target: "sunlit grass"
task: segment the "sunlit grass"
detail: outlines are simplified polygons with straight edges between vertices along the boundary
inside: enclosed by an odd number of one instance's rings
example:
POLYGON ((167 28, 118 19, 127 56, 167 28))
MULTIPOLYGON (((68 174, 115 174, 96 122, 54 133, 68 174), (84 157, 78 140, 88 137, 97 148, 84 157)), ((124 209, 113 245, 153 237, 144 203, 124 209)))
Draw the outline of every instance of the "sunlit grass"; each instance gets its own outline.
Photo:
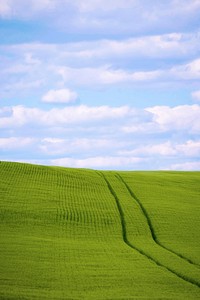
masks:
POLYGON ((151 299, 198 299, 199 293, 200 274, 198 249, 200 241, 199 236, 199 221, 200 173, 132 172, 99 172, 88 170, 57 168, 15 163, 0 162, 0 210, 1 216, 0 299, 138 299, 142 298, 151 299))

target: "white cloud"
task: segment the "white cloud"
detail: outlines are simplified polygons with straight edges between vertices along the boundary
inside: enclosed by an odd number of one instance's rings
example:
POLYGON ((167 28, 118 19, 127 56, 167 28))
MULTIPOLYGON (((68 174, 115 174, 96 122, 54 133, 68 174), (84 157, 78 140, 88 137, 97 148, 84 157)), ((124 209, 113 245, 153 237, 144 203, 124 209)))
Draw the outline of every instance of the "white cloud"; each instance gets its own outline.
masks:
POLYGON ((45 166, 51 165, 50 161, 49 161, 45 159, 22 159, 24 158, 20 159, 6 158, 5 158, 1 160, 4 161, 14 162, 25 163, 31 164, 42 165, 47 165, 45 166))
POLYGON ((0 138, 0 149, 3 150, 12 150, 20 148, 23 148, 32 145, 35 141, 35 139, 29 137, 23 138, 25 137, 10 137, 8 138, 0 138))
POLYGON ((84 168, 98 168, 102 169, 107 168, 119 168, 134 167, 143 160, 144 159, 142 159, 138 157, 128 157, 130 158, 119 156, 114 157, 112 156, 106 156, 100 157, 102 156, 98 156, 96 157, 92 157, 80 159, 70 158, 62 158, 51 160, 52 165, 71 167, 84 168))
POLYGON ((188 140, 186 143, 182 144, 176 145, 177 154, 182 154, 186 156, 193 157, 200 157, 200 141, 198 141, 188 140))
MULTIPOLYGON (((122 169, 141 168, 145 169, 160 166, 160 161, 167 160, 168 166, 170 161, 178 163, 187 158, 196 159, 200 156, 200 141, 197 136, 200 132, 200 105, 185 105, 173 107, 163 106, 157 106, 139 110, 132 107, 126 106, 117 107, 103 106, 95 107, 83 105, 77 106, 70 106, 45 110, 37 108, 30 108, 23 106, 4 107, 0 109, 0 124, 3 134, 8 137, 0 139, 0 149, 12 151, 17 148, 24 149, 34 145, 34 150, 32 150, 30 155, 35 155, 35 151, 40 158, 48 164, 68 166, 74 167, 122 169), (28 137, 21 137, 25 130, 28 137), (47 157, 55 158, 47 161, 47 157)), ((17 160, 22 158, 16 155, 17 160)))
POLYGON ((192 92, 192 98, 197 101, 200 101, 200 90, 192 92))
POLYGON ((112 61, 114 57, 115 58, 119 58, 136 57, 156 58, 181 57, 190 57, 191 55, 198 54, 200 46, 199 45, 200 36, 199 33, 193 33, 189 34, 181 33, 170 33, 172 34, 155 35, 138 37, 126 39, 118 40, 102 40, 86 42, 72 43, 65 46, 66 50, 62 49, 65 57, 77 59, 108 59, 112 61))
POLYGON ((118 68, 116 69, 109 65, 103 65, 99 67, 77 67, 75 68, 63 66, 52 66, 52 71, 60 75, 63 81, 63 84, 68 84, 66 83, 74 84, 78 86, 88 86, 109 85, 129 83, 155 82, 160 83, 165 82, 169 84, 169 82, 173 83, 175 79, 181 81, 190 80, 188 81, 200 79, 200 59, 196 59, 188 63, 179 65, 174 65, 173 67, 162 69, 157 69, 149 71, 147 70, 138 71, 128 70, 118 68))
POLYGON ((188 103, 186 97, 189 91, 194 91, 191 95, 195 101, 199 101, 200 61, 200 35, 198 24, 200 9, 200 0, 175 0, 164 1, 134 0, 87 0, 60 0, 0 0, 0 16, 4 25, 1 30, 3 39, 0 48, 2 58, 0 64, 0 102, 12 107, 0 107, 0 125, 1 129, 0 150, 2 157, 12 156, 21 161, 25 158, 29 161, 82 167, 103 168, 149 168, 176 163, 176 167, 184 162, 191 165, 200 157, 200 144, 199 140, 200 128, 200 105, 176 105, 176 103, 188 103), (81 100, 92 105, 72 105, 77 99, 77 94, 82 95, 81 100), (61 106, 55 105, 51 110, 38 100, 49 103, 61 103, 69 105, 61 106), (151 107, 136 109, 132 106, 134 102, 139 107, 147 106, 148 99, 151 107), (23 41, 32 40, 44 41, 23 44, 23 41), (175 98, 174 108, 172 100, 167 101, 167 96, 175 98), (21 35, 20 28, 27 25, 26 29, 21 35), (65 42, 76 36, 75 42, 65 42), (117 107, 109 106, 110 103, 116 103, 117 107), (20 44, 11 44, 14 39, 20 44), (50 156, 52 161, 45 158, 50 156), (141 103, 141 97, 145 104, 141 103), (159 103, 166 105, 161 107, 159 103))
POLYGON ((64 88, 66 89, 50 90, 42 97, 42 101, 44 102, 51 103, 58 103, 67 104, 76 102, 76 101, 78 97, 77 93, 68 89, 64 88))
POLYGON ((138 133, 141 134, 141 133, 145 134, 154 133, 154 134, 159 132, 162 131, 160 127, 154 122, 150 120, 149 121, 145 120, 141 120, 140 122, 130 122, 121 128, 123 132, 128 134, 132 133, 134 134, 138 133))
POLYGON ((199 53, 200 47, 200 34, 174 34, 151 36, 120 40, 103 40, 87 42, 79 42, 60 44, 45 44, 35 43, 6 46, 5 45, 0 47, 4 56, 1 64, 0 73, 2 79, 0 83, 0 88, 2 96, 14 96, 17 91, 18 96, 23 95, 29 91, 38 98, 39 91, 50 90, 44 97, 44 101, 68 102, 67 99, 76 98, 73 91, 64 88, 69 86, 75 90, 83 87, 94 89, 97 87, 117 86, 127 84, 130 86, 134 85, 144 85, 155 84, 158 86, 164 83, 169 86, 174 85, 177 81, 185 85, 185 81, 191 84, 200 79, 200 59, 191 59, 199 53), (173 59, 182 57, 181 64, 177 64, 171 65, 168 60, 169 57, 173 59), (155 59, 163 59, 165 63, 163 64, 161 70, 159 64, 155 63, 155 59), (188 60, 185 64, 183 58, 188 60), (133 62, 127 64, 130 60, 133 62))
POLYGON ((175 164, 172 164, 168 169, 172 170, 187 171, 191 171, 200 170, 200 162, 198 161, 194 161, 196 162, 187 162, 175 164))
POLYGON ((6 91, 10 91, 19 92, 27 90, 39 89, 40 88, 44 85, 44 81, 42 80, 32 80, 34 81, 28 80, 17 80, 13 83, 7 83, 4 87, 4 88, 6 91))
POLYGON ((61 66, 63 67, 53 67, 54 72, 55 72, 61 76, 63 80, 63 84, 69 83, 74 84, 78 86, 88 86, 92 87, 95 86, 120 84, 129 83, 150 81, 154 81, 159 78, 161 74, 162 74, 160 70, 150 71, 139 71, 133 72, 120 69, 113 69, 109 66, 105 66, 88 68, 71 68, 61 66))
POLYGON ((159 144, 154 144, 148 143, 150 144, 146 144, 143 146, 137 147, 136 146, 134 150, 131 150, 127 151, 127 150, 118 152, 122 155, 126 155, 131 156, 133 155, 144 156, 158 155, 165 156, 170 156, 176 154, 176 151, 171 142, 167 141, 167 142, 159 144))
POLYGON ((123 0, 115 0, 114 4, 113 1, 108 2, 105 0, 96 0, 90 1, 92 0, 84 1, 76 0, 77 5, 78 3, 79 9, 80 11, 85 13, 97 11, 103 11, 107 12, 112 11, 118 9, 127 9, 134 5, 138 1, 134 0, 127 0, 126 2, 123 0))
POLYGON ((55 9, 56 5, 56 2, 58 1, 52 0, 31 0, 31 4, 34 12, 35 11, 48 10, 50 11, 54 9, 55 9))
POLYGON ((181 65, 179 66, 175 66, 170 69, 170 73, 169 73, 173 78, 178 79, 188 80, 197 79, 199 80, 200 78, 200 59, 196 59, 186 64, 181 65))
POLYGON ((138 147, 134 147, 134 149, 132 150, 124 150, 117 152, 121 155, 134 156, 142 156, 148 157, 153 155, 157 157, 159 156, 170 157, 170 156, 177 157, 181 156, 182 157, 200 157, 200 141, 189 140, 183 143, 177 143, 173 141, 167 141, 163 143, 158 143, 160 144, 150 142, 145 144, 145 145, 138 147))
POLYGON ((9 2, 8 0, 4 0, 0 2, 0 16, 2 17, 6 17, 10 15, 11 13, 10 4, 9 6, 9 2))
POLYGON ((28 52, 29 53, 25 53, 25 58, 24 60, 27 65, 31 65, 31 67, 32 69, 34 65, 40 65, 41 63, 41 61, 37 58, 34 57, 33 54, 28 52))
POLYGON ((200 132, 200 105, 185 105, 173 107, 163 106, 159 106, 151 107, 139 110, 128 106, 113 107, 107 106, 99 106, 95 107, 83 105, 79 105, 77 106, 71 106, 60 108, 55 108, 48 110, 44 110, 37 108, 30 108, 23 106, 14 106, 10 108, 5 107, 0 109, 0 115, 2 115, 0 122, 0 127, 5 128, 13 128, 22 127, 26 125, 34 126, 53 127, 51 126, 71 127, 71 124, 91 127, 95 124, 101 123, 102 125, 111 124, 108 126, 121 126, 121 132, 130 133, 135 133, 139 132, 145 134, 163 132, 177 131, 194 134, 200 132))
POLYGON ((165 106, 159 106, 144 108, 144 112, 142 118, 137 122, 131 122, 133 121, 128 122, 122 126, 122 131, 126 133, 135 133, 152 134, 156 134, 166 132, 174 132, 174 133, 178 132, 188 134, 196 134, 200 133, 200 105, 181 105, 173 107, 165 106), (145 118, 145 111, 149 113, 146 117, 148 116, 148 118, 145 118))
POLYGON ((71 124, 78 124, 89 123, 89 124, 101 121, 108 121, 110 122, 115 120, 118 122, 123 119, 137 115, 137 110, 134 109, 127 106, 115 107, 104 106, 92 107, 84 105, 64 107, 65 108, 54 108, 50 110, 45 111, 38 108, 30 108, 18 105, 20 106, 13 106, 11 109, 5 108, 0 109, 0 115, 3 114, 3 116, 0 120, 0 127, 5 128, 14 127, 12 128, 23 126, 27 124, 35 124, 35 126, 67 126, 71 124))
POLYGON ((158 106, 147 108, 145 110, 152 113, 153 115, 153 120, 156 125, 162 130, 164 131, 173 130, 187 131, 188 132, 195 133, 199 132, 200 134, 200 106, 198 105, 184 105, 180 106, 173 107, 163 106, 158 106))
POLYGON ((37 19, 39 15, 44 22, 49 24, 53 27, 59 27, 66 32, 75 33, 77 32, 82 33, 128 33, 132 34, 137 33, 162 30, 166 32, 171 32, 175 25, 178 29, 192 26, 195 22, 200 9, 200 5, 198 0, 190 0, 189 6, 187 0, 170 0, 166 3, 162 1, 155 1, 155 2, 143 0, 128 0, 124 1, 120 0, 110 0, 109 2, 105 0, 86 0, 88 1, 76 0, 72 1, 66 0, 59 1, 55 0, 5 0, 0 2, 2 2, 0 12, 2 17, 22 19, 37 19))
POLYGON ((8 108, 4 108, 0 109, 0 115, 2 110, 3 117, 0 120, 0 128, 14 128, 22 126, 30 122, 35 122, 37 123, 39 118, 42 117, 41 111, 39 109, 35 108, 26 108, 22 106, 18 105, 20 106, 15 106, 8 108))
POLYGON ((121 143, 117 141, 113 140, 109 138, 102 138, 101 136, 97 138, 74 138, 68 139, 50 138, 46 138, 42 139, 39 147, 42 152, 48 155, 65 154, 71 154, 80 153, 80 151, 83 156, 83 153, 88 153, 86 154, 98 152, 114 151, 114 148, 120 147, 121 143))
POLYGON ((22 0, 2 0, 0 3, 0 16, 4 18, 13 18, 17 17, 18 18, 26 18, 26 19, 30 18, 37 17, 38 13, 42 12, 53 11, 51 10, 55 8, 56 1, 54 0, 28 0, 30 1, 22 0))
POLYGON ((72 60, 76 62, 79 58, 82 63, 86 61, 88 62, 92 60, 95 63, 97 59, 101 61, 107 59, 109 64, 114 59, 125 59, 128 57, 134 57, 138 58, 142 57, 151 58, 165 58, 172 57, 174 58, 187 57, 191 59, 191 56, 199 54, 200 46, 199 47, 200 36, 199 32, 188 33, 174 32, 169 34, 149 35, 131 38, 111 39, 101 39, 93 41, 83 41, 64 43, 60 44, 36 43, 10 45, 6 47, 5 45, 0 47, 9 52, 17 54, 24 59, 24 63, 35 64, 41 64, 40 58, 43 60, 55 61, 62 60, 63 64, 67 58, 68 63, 72 60))

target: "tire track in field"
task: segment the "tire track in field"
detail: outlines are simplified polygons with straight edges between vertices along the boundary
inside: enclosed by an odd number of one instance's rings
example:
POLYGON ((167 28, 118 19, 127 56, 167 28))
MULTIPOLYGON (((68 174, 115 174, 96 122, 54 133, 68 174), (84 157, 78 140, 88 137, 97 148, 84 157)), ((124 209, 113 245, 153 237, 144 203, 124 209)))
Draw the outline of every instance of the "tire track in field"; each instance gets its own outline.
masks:
MULTIPOLYGON (((170 268, 161 263, 157 260, 138 247, 134 245, 128 240, 127 235, 126 223, 124 213, 118 197, 107 178, 105 176, 102 172, 96 172, 103 178, 106 183, 111 194, 114 198, 118 209, 121 223, 122 231, 122 235, 124 243, 125 243, 131 248, 135 250, 145 257, 146 258, 158 266, 163 268, 164 269, 169 272, 188 283, 189 283, 196 286, 200 288, 200 286, 199 282, 192 280, 189 279, 191 278, 187 278, 176 272, 170 268)), ((119 177, 118 180, 120 181, 119 177)))
POLYGON ((156 235, 150 218, 147 211, 141 202, 137 197, 129 186, 122 177, 118 174, 117 175, 117 176, 120 180, 126 187, 129 193, 134 200, 135 201, 136 201, 144 215, 149 227, 152 237, 152 238, 156 244, 164 249, 169 252, 184 260, 188 263, 192 265, 194 267, 199 269, 200 266, 189 259, 178 253, 172 250, 165 246, 158 240, 156 235))
POLYGON ((136 201, 140 208, 148 224, 151 234, 152 238, 156 244, 164 249, 169 252, 172 253, 182 259, 186 261, 195 267, 199 269, 199 265, 197 264, 196 264, 189 259, 178 253, 177 253, 174 251, 161 244, 159 240, 158 240, 153 227, 151 220, 147 211, 141 202, 137 197, 129 186, 121 176, 117 172, 117 176, 116 176, 125 186, 134 201, 136 201))

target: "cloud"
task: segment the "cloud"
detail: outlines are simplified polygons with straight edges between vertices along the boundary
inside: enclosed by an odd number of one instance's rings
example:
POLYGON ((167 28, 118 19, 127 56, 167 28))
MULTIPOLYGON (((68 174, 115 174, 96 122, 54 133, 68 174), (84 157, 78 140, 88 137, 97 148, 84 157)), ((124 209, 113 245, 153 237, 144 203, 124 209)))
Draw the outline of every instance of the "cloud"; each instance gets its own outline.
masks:
POLYGON ((41 61, 37 58, 34 57, 32 53, 26 52, 28 53, 25 53, 24 61, 26 65, 31 65, 31 69, 34 65, 40 65, 41 63, 41 61))
POLYGON ((77 93, 68 89, 65 88, 65 89, 54 90, 50 90, 42 97, 42 101, 48 103, 58 103, 67 104, 76 102, 76 101, 78 97, 77 93))
POLYGON ((198 105, 182 105, 174 107, 162 106, 158 106, 147 108, 145 110, 153 114, 153 118, 154 124, 158 126, 161 130, 166 131, 171 131, 169 130, 177 131, 177 130, 181 131, 185 131, 193 133, 200 133, 200 106, 198 105))
POLYGON ((115 0, 115 6, 113 6, 113 1, 107 2, 104 0, 100 0, 90 1, 92 0, 86 1, 84 2, 79 0, 75 2, 79 5, 79 8, 80 12, 90 13, 91 12, 98 11, 107 12, 112 11, 118 9, 122 9, 126 8, 127 9, 131 7, 132 5, 136 4, 136 1, 134 0, 128 0, 125 2, 122 0, 115 0))
POLYGON ((169 73, 172 77, 172 78, 185 80, 200 79, 200 59, 198 58, 186 64, 181 65, 179 66, 175 66, 170 69, 170 73, 169 73))
POLYGON ((182 164, 187 158, 199 160, 200 154, 200 141, 198 137, 200 134, 200 124, 199 120, 200 110, 200 105, 185 105, 172 107, 166 106, 155 106, 142 109, 137 109, 130 106, 121 106, 117 107, 107 106, 94 106, 78 105, 76 106, 71 106, 48 109, 41 109, 32 107, 18 106, 0 108, 0 120, 1 132, 5 137, 0 138, 0 149, 5 159, 5 150, 14 153, 17 160, 28 159, 29 156, 37 161, 37 157, 46 164, 61 165, 65 166, 91 168, 126 169, 148 169, 165 168, 170 168, 175 164, 182 164), (20 149, 21 155, 15 149, 20 149), (31 150, 27 154, 27 147, 31 150))
POLYGON ((92 157, 80 159, 68 158, 62 158, 51 160, 52 165, 63 166, 81 168, 96 168, 100 169, 109 168, 113 169, 114 168, 124 168, 129 167, 129 168, 137 166, 137 164, 141 162, 143 159, 137 157, 133 157, 129 158, 120 156, 106 156, 100 157, 102 156, 95 156, 97 157, 92 157))
POLYGON ((189 92, 194 100, 199 101, 200 61, 200 37, 199 24, 200 2, 196 0, 191 0, 189 6, 186 0, 153 1, 145 0, 87 0, 60 0, 0 0, 0 17, 2 22, 0 51, 2 58, 0 62, 0 124, 1 130, 0 147, 1 157, 42 163, 81 167, 123 169, 145 168, 150 169, 164 167, 169 168, 173 165, 190 164, 200 159, 200 146, 200 107, 198 102, 194 105, 185 105, 192 99, 187 99, 189 92), (83 104, 76 103, 79 94, 83 104), (44 102, 52 104, 45 106, 44 102))
POLYGON ((96 41, 73 43, 69 44, 65 52, 63 48, 63 54, 67 57, 71 57, 90 60, 93 58, 98 59, 102 59, 106 60, 106 58, 112 61, 114 57, 117 59, 121 58, 127 59, 127 57, 134 57, 141 58, 139 57, 152 58, 165 58, 174 57, 172 58, 188 57, 192 55, 198 55, 199 51, 199 43, 200 37, 199 33, 190 33, 192 34, 178 33, 174 32, 169 34, 155 35, 136 37, 132 38, 117 40, 105 40, 107 39, 96 41))
POLYGON ((73 124, 81 124, 88 123, 90 124, 101 121, 106 121, 106 120, 110 122, 115 120, 118 122, 125 118, 131 117, 137 114, 136 110, 127 106, 116 107, 102 106, 93 107, 84 105, 64 107, 65 108, 55 108, 48 110, 44 110, 37 108, 31 108, 18 105, 10 108, 4 108, 6 107, 0 109, 0 116, 2 113, 2 117, 0 120, 0 127, 5 128, 14 127, 19 127, 24 126, 28 124, 34 124, 38 126, 67 126, 73 124))
POLYGON ((192 92, 192 98, 197 101, 200 101, 200 90, 192 92))
POLYGON ((82 59, 82 64, 87 61, 87 64, 92 62, 95 63, 97 59, 101 62, 107 60, 107 64, 116 59, 126 59, 130 57, 143 58, 176 58, 187 57, 191 59, 191 56, 198 55, 200 48, 199 44, 200 38, 200 33, 198 32, 187 33, 181 32, 174 32, 167 34, 163 34, 143 35, 138 37, 124 38, 122 37, 117 39, 111 38, 109 39, 101 38, 94 40, 89 40, 56 44, 54 43, 39 43, 35 42, 23 44, 9 45, 9 47, 3 46, 0 47, 10 53, 14 53, 24 59, 25 64, 38 65, 41 63, 40 58, 43 62, 45 60, 49 62, 62 60, 63 63, 67 58, 68 64, 73 60, 75 64, 77 60, 81 63, 82 59))
POLYGON ((130 150, 120 151, 120 154, 122 155, 133 156, 131 155, 146 156, 158 155, 163 156, 170 156, 176 154, 176 150, 175 149, 172 145, 171 142, 167 141, 167 142, 159 144, 146 144, 143 146, 137 147, 136 146, 134 150, 130 150))
POLYGON ((147 157, 154 156, 159 157, 157 156, 172 157, 200 157, 200 141, 189 140, 183 143, 179 143, 172 141, 165 141, 167 142, 156 144, 158 143, 147 143, 142 146, 138 147, 134 147, 134 149, 132 150, 123 150, 118 153, 121 155, 134 156, 147 157))
POLYGON ((24 148, 31 145, 35 142, 35 139, 29 137, 23 138, 25 137, 10 137, 6 138, 0 138, 0 150, 11 150, 20 148, 24 148))
POLYGON ((144 108, 143 117, 137 122, 132 122, 131 120, 122 126, 122 131, 128 134, 134 134, 138 133, 149 134, 163 134, 164 132, 168 133, 172 132, 176 135, 177 132, 184 134, 200 134, 200 117, 199 119, 200 111, 200 105, 181 105, 173 107, 165 106, 156 106, 144 108), (145 112, 148 113, 145 119, 145 112))
POLYGON ((91 128, 96 124, 101 124, 102 129, 103 125, 113 127, 120 126, 120 131, 129 134, 134 133, 147 134, 167 132, 175 132, 195 134, 200 133, 200 105, 184 105, 172 107, 164 106, 157 106, 140 109, 135 109, 134 107, 126 106, 113 107, 109 106, 87 106, 85 105, 69 106, 61 108, 53 108, 48 110, 44 110, 37 108, 31 108, 17 105, 19 106, 7 107, 0 108, 0 128, 19 128, 24 126, 49 127, 55 127, 71 128, 71 125, 74 125, 91 128))
POLYGON ((103 66, 96 68, 71 68, 61 66, 63 67, 57 67, 53 68, 54 72, 55 72, 61 76, 64 84, 69 83, 74 84, 77 86, 97 86, 112 85, 128 83, 134 83, 143 82, 154 81, 159 78, 161 74, 160 70, 150 71, 139 71, 133 72, 120 69, 113 69, 109 66, 103 66))
POLYGON ((83 154, 88 154, 97 152, 102 153, 107 153, 105 152, 110 151, 114 152, 114 148, 120 147, 121 143, 116 140, 108 138, 103 138, 100 136, 97 138, 73 138, 69 139, 53 138, 46 138, 42 139, 40 144, 39 147, 42 152, 48 155, 54 155, 69 154, 73 155, 81 152, 83 156, 83 154))
MULTIPOLYGON (((121 128, 124 133, 129 134, 138 134, 136 133, 143 134, 141 133, 148 135, 148 134, 157 133, 161 132, 162 130, 159 125, 152 121, 153 120, 146 121, 148 120, 141 120, 141 122, 127 122, 124 126, 123 124, 122 128, 121 128)), ((154 115, 151 115, 151 119, 153 116, 154 115)))
POLYGON ((16 162, 23 163, 33 164, 40 165, 44 165, 48 166, 51 165, 50 161, 49 161, 45 159, 23 159, 25 158, 20 159, 14 158, 16 159, 12 158, 3 158, 2 161, 16 162))
POLYGON ((9 15, 10 17, 11 11, 10 6, 8 1, 4 0, 6 1, 1 1, 0 4, 0 16, 4 18, 8 17, 9 15))
POLYGON ((191 171, 200 170, 200 162, 198 161, 193 162, 193 161, 191 162, 187 162, 175 164, 172 164, 168 169, 172 170, 185 171, 191 171))
POLYGON ((182 154, 186 156, 193 157, 200 157, 200 140, 197 141, 189 140, 186 143, 182 144, 176 145, 177 154, 182 154))
POLYGON ((7 107, 4 107, 0 109, 0 116, 2 113, 2 117, 0 120, 0 128, 13 128, 22 126, 30 122, 38 122, 38 119, 41 115, 41 113, 39 109, 35 108, 26 108, 22 106, 18 105, 20 106, 7 107))
POLYGON ((185 86, 185 81, 194 88, 200 78, 200 59, 198 58, 200 47, 200 36, 198 33, 190 34, 173 33, 171 34, 148 36, 128 39, 114 40, 101 40, 86 42, 79 42, 59 44, 48 44, 36 43, 13 45, 4 45, 0 47, 3 57, 0 68, 0 75, 2 79, 0 83, 1 96, 6 97, 14 97, 17 92, 18 97, 31 95, 37 98, 46 91, 50 92, 43 96, 46 101, 67 102, 66 99, 75 98, 72 91, 67 92, 67 87, 77 91, 83 87, 93 89, 102 87, 117 86, 146 87, 152 85, 158 88, 164 84, 170 88, 177 84, 185 86))
POLYGON ((63 31, 68 33, 105 34, 129 34, 135 34, 143 32, 159 31, 171 32, 175 26, 179 31, 183 28, 189 29, 195 25, 200 9, 200 5, 198 0, 190 0, 190 4, 185 0, 170 0, 166 3, 161 1, 152 3, 151 1, 143 0, 139 1, 135 0, 110 0, 109 2, 105 0, 86 0, 88 1, 76 0, 72 1, 66 0, 59 1, 55 0, 27 0, 4 0, 0 7, 0 16, 4 18, 22 19, 29 20, 37 20, 39 16, 44 23, 54 28, 58 28, 63 31))
POLYGON ((3 19, 4 18, 31 19, 38 16, 38 13, 47 11, 49 12, 53 9, 55 9, 55 0, 29 0, 28 2, 25 0, 2 0, 0 4, 0 15, 3 19))
POLYGON ((200 59, 196 59, 188 63, 178 65, 176 64, 172 67, 162 69, 146 70, 130 70, 118 68, 115 68, 109 65, 104 65, 97 67, 81 67, 53 66, 51 67, 53 72, 61 76, 62 80, 62 84, 72 84, 78 86, 88 86, 92 87, 97 86, 116 85, 121 84, 128 84, 149 83, 156 82, 157 84, 162 83, 173 84, 175 80, 185 83, 185 81, 195 81, 200 79, 200 59))
POLYGON ((11 83, 7 83, 4 87, 4 91, 13 91, 13 93, 17 93, 15 92, 18 91, 18 93, 27 91, 28 90, 38 89, 42 87, 44 85, 44 81, 42 80, 35 80, 31 81, 27 80, 16 80, 15 82, 11 83))

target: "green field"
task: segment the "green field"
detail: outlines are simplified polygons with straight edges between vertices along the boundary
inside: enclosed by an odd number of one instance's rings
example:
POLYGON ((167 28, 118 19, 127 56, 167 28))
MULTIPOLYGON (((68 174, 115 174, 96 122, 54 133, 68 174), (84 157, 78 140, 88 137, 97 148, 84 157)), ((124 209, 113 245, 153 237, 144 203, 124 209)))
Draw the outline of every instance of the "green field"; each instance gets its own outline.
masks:
POLYGON ((0 279, 0 299, 194 299, 200 299, 200 172, 131 172, 99 171, 40 166, 16 163, 0 162, 0 212, 1 216, 0 279))

